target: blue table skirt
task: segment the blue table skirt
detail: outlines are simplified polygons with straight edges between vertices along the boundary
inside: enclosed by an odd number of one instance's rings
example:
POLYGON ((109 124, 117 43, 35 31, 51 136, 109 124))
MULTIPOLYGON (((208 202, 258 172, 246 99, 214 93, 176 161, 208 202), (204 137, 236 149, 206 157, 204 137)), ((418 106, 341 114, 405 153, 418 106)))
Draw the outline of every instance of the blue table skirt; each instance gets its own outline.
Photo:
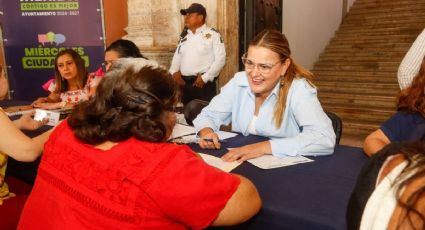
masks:
MULTIPOLYGON (((301 164, 280 168, 264 170, 245 162, 236 168, 233 172, 247 177, 256 185, 263 202, 263 207, 259 214, 249 221, 239 226, 228 228, 235 229, 312 229, 316 230, 325 229, 346 229, 345 216, 347 203, 356 181, 357 176, 362 166, 368 159, 360 148, 337 145, 334 154, 329 156, 310 157, 314 162, 301 164)), ((29 163, 18 162, 9 158, 7 175, 12 175, 28 183, 32 184, 35 178, 39 160, 29 163)), ((237 147, 247 144, 267 140, 263 137, 253 136, 244 137, 239 135, 224 142, 221 150, 202 150, 196 145, 189 145, 193 150, 217 156, 222 156, 228 147, 237 147)), ((40 130, 27 132, 27 136, 34 136, 50 128, 46 127, 40 130)))
MULTIPOLYGON (((368 159, 360 148, 337 145, 333 155, 316 157, 310 157, 314 162, 301 164, 280 168, 264 170, 256 167, 246 161, 232 172, 248 177, 256 186, 263 201, 263 207, 259 214, 247 223, 241 225, 238 229, 312 229, 316 230, 323 229, 346 229, 345 213, 349 198, 355 184, 358 175, 362 166, 368 159)), ((221 150, 202 150, 196 145, 191 146, 195 151, 220 156, 226 152, 225 147, 237 147, 246 144, 266 140, 264 137, 252 136, 244 137, 238 136, 226 141, 221 150)))

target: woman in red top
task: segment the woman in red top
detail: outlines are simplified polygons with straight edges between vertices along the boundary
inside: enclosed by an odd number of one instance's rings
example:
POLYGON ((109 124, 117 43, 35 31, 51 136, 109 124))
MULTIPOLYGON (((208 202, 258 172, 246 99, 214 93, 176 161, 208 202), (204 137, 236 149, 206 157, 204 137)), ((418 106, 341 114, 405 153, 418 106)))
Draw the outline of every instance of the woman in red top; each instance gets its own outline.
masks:
POLYGON ((177 85, 169 73, 152 62, 144 59, 121 59, 114 63, 103 82, 99 86, 95 97, 77 106, 71 116, 56 128, 46 145, 33 190, 24 208, 18 229, 201 229, 211 225, 233 225, 245 221, 257 213, 261 205, 258 193, 252 183, 244 177, 223 172, 206 164, 187 146, 165 143, 175 124, 175 114, 172 109, 178 100, 177 85))

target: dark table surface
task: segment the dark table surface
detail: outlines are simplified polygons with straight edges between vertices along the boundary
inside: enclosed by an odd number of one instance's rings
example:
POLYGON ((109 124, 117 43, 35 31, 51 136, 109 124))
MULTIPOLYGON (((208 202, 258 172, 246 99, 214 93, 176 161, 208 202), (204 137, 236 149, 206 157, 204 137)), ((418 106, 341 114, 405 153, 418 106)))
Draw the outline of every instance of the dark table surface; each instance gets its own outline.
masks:
MULTIPOLYGON (((263 202, 263 206, 259 214, 249 221, 239 226, 228 228, 229 229, 310 229, 318 230, 323 229, 346 229, 345 213, 350 194, 353 189, 359 172, 362 166, 368 159, 360 148, 337 145, 334 154, 329 156, 310 157, 314 162, 300 164, 279 168, 264 170, 245 162, 232 171, 248 178, 256 185, 263 202)), ((9 158, 7 175, 12 175, 30 184, 34 182, 39 161, 31 162, 18 162, 9 158)), ((190 145, 194 151, 220 156, 226 152, 225 147, 237 147, 244 144, 257 142, 264 138, 253 136, 244 137, 238 136, 227 140, 221 150, 201 150, 197 145, 190 145)))
MULTIPOLYGON (((350 194, 353 189, 359 172, 362 166, 368 159, 360 148, 337 145, 334 154, 329 156, 309 157, 315 161, 281 168, 263 170, 245 162, 232 171, 249 178, 257 187, 263 202, 263 207, 259 214, 247 223, 235 228, 245 229, 346 229, 345 213, 350 194)), ((257 142, 266 139, 258 136, 250 136, 246 137, 238 136, 227 140, 222 147, 237 147, 245 144, 257 142)), ((224 154, 226 150, 202 150, 194 144, 192 148, 196 151, 218 156, 224 154)))
MULTIPOLYGON (((337 145, 332 156, 308 157, 315 161, 286 167, 263 170, 245 161, 232 172, 248 177, 256 186, 263 201, 263 206, 259 214, 245 224, 231 228, 243 229, 346 229, 345 215, 349 197, 353 189, 359 172, 362 166, 368 159, 360 148, 337 145)), ((30 184, 34 182, 39 161, 27 163, 19 162, 9 158, 7 175, 12 175, 30 184)), ((223 155, 228 147, 236 147, 265 140, 267 138, 255 136, 243 136, 239 135, 224 142, 221 150, 202 150, 196 145, 189 145, 193 150, 217 156, 223 155)), ((27 135, 33 137, 50 128, 46 126, 36 131, 28 131, 27 135)), ((9 104, 3 101, 0 105, 5 107, 9 104)))

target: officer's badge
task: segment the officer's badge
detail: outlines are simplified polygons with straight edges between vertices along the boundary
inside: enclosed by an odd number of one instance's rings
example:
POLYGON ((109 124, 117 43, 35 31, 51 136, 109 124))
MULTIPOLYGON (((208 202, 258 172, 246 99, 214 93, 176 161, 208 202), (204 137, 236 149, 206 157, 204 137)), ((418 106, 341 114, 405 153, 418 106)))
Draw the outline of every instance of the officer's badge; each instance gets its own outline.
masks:
POLYGON ((209 39, 213 36, 209 33, 207 33, 206 35, 205 33, 205 38, 208 39, 209 39))

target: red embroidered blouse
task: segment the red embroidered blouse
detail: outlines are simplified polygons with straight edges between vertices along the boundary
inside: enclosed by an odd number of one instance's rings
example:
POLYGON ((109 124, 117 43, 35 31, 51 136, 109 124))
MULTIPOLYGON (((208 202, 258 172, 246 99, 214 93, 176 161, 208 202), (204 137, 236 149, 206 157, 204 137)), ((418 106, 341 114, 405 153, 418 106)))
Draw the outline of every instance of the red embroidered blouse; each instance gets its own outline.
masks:
POLYGON ((18 229, 184 229, 188 228, 199 229, 207 227, 224 207, 229 199, 236 190, 240 182, 238 177, 221 171, 206 164, 194 154, 192 150, 186 146, 164 143, 150 143, 131 138, 106 151, 94 148, 90 145, 81 142, 75 138, 66 121, 57 127, 46 144, 35 184, 22 213, 18 229))

